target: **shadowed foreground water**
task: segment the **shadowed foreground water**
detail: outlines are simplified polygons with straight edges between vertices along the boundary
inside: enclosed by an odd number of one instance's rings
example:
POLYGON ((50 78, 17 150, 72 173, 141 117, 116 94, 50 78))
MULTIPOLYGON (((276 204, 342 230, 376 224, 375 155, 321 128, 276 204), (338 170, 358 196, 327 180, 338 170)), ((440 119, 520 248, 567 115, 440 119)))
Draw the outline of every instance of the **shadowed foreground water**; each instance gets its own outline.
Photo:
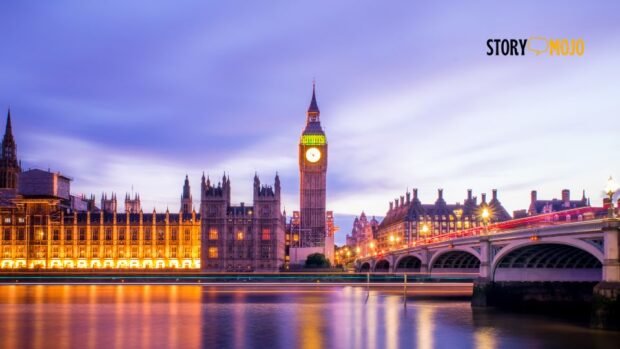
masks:
POLYGON ((536 316, 507 314, 489 311, 473 312, 468 301, 435 301, 410 299, 405 308, 397 291, 389 292, 371 290, 369 296, 364 287, 288 287, 284 289, 153 285, 83 285, 61 286, 54 285, 24 286, 0 286, 0 347, 5 348, 270 348, 278 349, 309 348, 524 348, 617 348, 620 338, 618 333, 596 331, 560 320, 536 316))

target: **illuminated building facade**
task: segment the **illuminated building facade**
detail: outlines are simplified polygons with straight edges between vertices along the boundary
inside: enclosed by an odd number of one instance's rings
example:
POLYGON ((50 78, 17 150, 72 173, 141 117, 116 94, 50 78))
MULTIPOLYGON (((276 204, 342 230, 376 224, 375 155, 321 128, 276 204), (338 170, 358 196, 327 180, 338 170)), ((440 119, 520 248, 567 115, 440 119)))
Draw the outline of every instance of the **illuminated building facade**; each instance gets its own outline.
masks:
POLYGON ((463 203, 447 204, 443 197, 443 189, 438 189, 438 197, 434 204, 422 204, 418 198, 417 189, 413 189, 413 196, 409 192, 389 204, 389 209, 385 217, 379 225, 375 241, 359 245, 363 255, 378 253, 391 249, 410 246, 418 239, 475 227, 481 225, 480 216, 481 210, 486 207, 491 213, 490 222, 497 222, 512 219, 499 200, 497 196, 497 190, 493 190, 492 199, 487 203, 486 194, 482 194, 482 202, 478 205, 477 198, 472 196, 472 191, 468 190, 467 197, 463 203))
MULTIPOLYGON (((156 268, 160 269, 183 268, 200 268, 200 220, 195 212, 166 213, 157 213, 129 212, 119 213, 114 210, 95 210, 82 212, 64 209, 61 198, 52 196, 26 196, 20 195, 9 199, 5 199, 0 206, 1 253, 0 266, 4 269, 10 268, 49 269, 59 268, 68 269, 95 269, 156 268)), ((56 173, 49 173, 53 176, 60 176, 56 173)))

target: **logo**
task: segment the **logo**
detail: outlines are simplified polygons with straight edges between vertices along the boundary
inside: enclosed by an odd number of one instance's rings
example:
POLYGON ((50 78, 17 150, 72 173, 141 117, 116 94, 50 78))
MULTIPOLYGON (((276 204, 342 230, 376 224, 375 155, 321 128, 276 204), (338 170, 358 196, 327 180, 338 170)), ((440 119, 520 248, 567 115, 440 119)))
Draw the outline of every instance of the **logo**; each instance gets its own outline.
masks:
POLYGON ((582 56, 585 51, 585 43, 583 39, 553 38, 549 39, 545 37, 537 36, 533 36, 526 39, 487 39, 487 50, 486 54, 489 56, 525 56, 527 52, 538 56, 544 55, 553 56, 582 56))

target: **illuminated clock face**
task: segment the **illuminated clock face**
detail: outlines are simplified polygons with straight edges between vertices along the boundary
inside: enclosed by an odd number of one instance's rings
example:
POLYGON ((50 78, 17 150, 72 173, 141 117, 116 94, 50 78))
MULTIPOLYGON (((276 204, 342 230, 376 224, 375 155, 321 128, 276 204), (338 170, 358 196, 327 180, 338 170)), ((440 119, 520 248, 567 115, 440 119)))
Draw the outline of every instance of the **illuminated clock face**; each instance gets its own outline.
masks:
POLYGON ((305 154, 306 158, 309 162, 314 163, 320 160, 321 156, 321 153, 319 149, 314 147, 307 149, 306 153, 305 154))

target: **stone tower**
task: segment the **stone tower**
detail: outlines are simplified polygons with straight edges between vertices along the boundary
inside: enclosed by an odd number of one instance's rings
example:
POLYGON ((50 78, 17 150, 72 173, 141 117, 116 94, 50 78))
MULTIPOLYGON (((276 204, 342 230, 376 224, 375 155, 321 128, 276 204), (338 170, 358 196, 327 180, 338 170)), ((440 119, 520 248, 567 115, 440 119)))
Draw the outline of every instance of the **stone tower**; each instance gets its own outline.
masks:
POLYGON ((325 134, 320 123, 320 111, 317 104, 314 83, 311 102, 307 112, 307 118, 305 127, 302 133, 299 145, 300 197, 300 247, 325 247, 326 232, 326 175, 328 159, 328 147, 325 134))
MULTIPOLYGON (((135 193, 133 199, 132 199, 129 193, 127 193, 125 199, 125 212, 130 213, 139 213, 141 210, 141 203, 139 194, 135 193)), ((116 198, 114 195, 114 199, 116 198)))
POLYGON ((117 211, 117 201, 116 194, 112 193, 110 197, 108 199, 107 193, 102 193, 101 204, 101 210, 107 213, 116 213, 117 211))
POLYGON ((16 150, 16 144, 12 132, 10 109, 8 112, 5 133, 2 142, 2 151, 0 159, 0 189, 12 189, 17 190, 18 186, 18 178, 21 171, 20 164, 17 159, 16 150))
POLYGON ((189 182, 188 175, 186 175, 186 176, 183 188, 183 192, 181 198, 181 212, 187 214, 193 213, 192 212, 193 208, 191 190, 189 182))

